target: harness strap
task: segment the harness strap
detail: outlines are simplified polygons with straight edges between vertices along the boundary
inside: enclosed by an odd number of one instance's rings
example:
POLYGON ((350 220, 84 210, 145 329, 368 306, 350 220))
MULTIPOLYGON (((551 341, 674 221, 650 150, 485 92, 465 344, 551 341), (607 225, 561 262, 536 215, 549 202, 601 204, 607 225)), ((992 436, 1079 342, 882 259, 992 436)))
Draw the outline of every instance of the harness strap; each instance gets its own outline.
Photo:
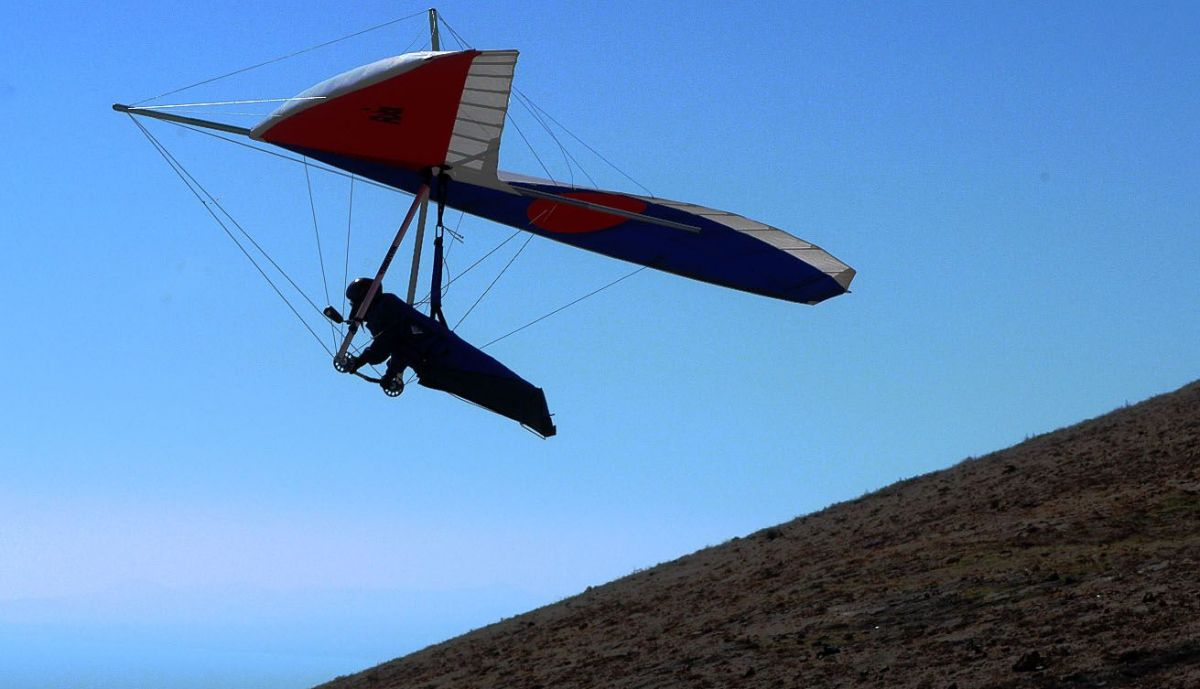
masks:
POLYGON ((430 294, 430 316, 443 325, 448 327, 442 308, 442 281, 444 260, 443 256, 444 214, 447 192, 451 178, 445 171, 441 171, 438 176, 437 199, 437 220, 435 229, 434 252, 430 294))

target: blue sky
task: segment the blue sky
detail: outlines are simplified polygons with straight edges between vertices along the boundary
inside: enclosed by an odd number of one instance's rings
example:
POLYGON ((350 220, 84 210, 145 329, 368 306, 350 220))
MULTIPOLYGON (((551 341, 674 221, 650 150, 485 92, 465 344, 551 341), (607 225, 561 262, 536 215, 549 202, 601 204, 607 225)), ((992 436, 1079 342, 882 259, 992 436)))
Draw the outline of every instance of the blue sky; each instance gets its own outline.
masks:
MULTIPOLYGON (((1200 50, 1193 41, 1200 14, 1192 4, 990 3, 699 3, 442 3, 444 18, 475 47, 521 49, 515 86, 657 195, 744 213, 818 244, 860 271, 852 293, 812 308, 764 299, 646 271, 488 350, 545 390, 561 434, 544 443, 510 423, 433 392, 415 388, 397 401, 333 372, 326 357, 112 102, 135 101, 426 9, 401 3, 118 3, 30 3, 10 15, 0 47, 0 122, 8 133, 0 200, 5 226, 0 275, 11 301, 0 386, 0 675, 27 687, 298 687, 344 674, 640 569, 1182 385, 1200 375, 1200 50)), ((163 126, 153 131, 318 296, 322 293, 302 168, 163 126)), ((629 266, 534 239, 459 332, 484 342, 629 272, 629 266)), ((174 101, 285 97, 342 70, 406 49, 426 28, 420 18, 172 97, 174 101)), ((407 202, 402 196, 356 188, 350 272, 373 271, 407 202)), ((333 292, 341 276, 349 189, 344 178, 313 178, 333 292)), ((504 239, 510 230, 465 218, 449 259, 453 272, 504 239)), ((462 315, 511 254, 513 243, 447 294, 447 315, 462 315)), ((510 129, 502 155, 504 169, 542 175, 538 163, 510 129)), ((587 167, 604 185, 637 190, 594 159, 587 167)), ((538 129, 517 106, 512 115, 528 134, 538 129)))

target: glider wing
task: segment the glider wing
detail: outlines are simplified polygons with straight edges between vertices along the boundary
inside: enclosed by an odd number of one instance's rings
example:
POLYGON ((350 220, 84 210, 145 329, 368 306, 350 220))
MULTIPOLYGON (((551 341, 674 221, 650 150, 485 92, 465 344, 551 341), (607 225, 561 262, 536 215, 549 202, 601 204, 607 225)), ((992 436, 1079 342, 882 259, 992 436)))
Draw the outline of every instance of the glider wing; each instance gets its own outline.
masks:
POLYGON ((517 56, 517 51, 468 51, 410 53, 382 60, 349 71, 314 86, 270 115, 251 130, 250 137, 294 150, 309 149, 415 170, 433 167, 451 167, 462 181, 495 180, 500 142, 517 56))
POLYGON ((443 197, 435 187, 433 198, 444 198, 448 206, 586 250, 698 280, 783 300, 812 304, 847 292, 855 271, 825 251, 778 228, 733 213, 659 198, 591 189, 497 171, 497 158, 517 55, 515 51, 469 51, 412 53, 382 60, 332 78, 300 94, 304 99, 287 103, 252 130, 251 136, 387 185, 415 193, 429 168, 446 170, 452 180, 443 197))

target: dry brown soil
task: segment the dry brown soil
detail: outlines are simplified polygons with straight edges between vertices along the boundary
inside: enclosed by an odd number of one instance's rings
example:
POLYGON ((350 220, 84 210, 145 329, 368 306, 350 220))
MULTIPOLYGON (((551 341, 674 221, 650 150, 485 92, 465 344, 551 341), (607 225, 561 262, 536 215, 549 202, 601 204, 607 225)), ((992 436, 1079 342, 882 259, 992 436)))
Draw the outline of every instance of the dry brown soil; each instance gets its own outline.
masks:
POLYGON ((416 689, 621 687, 909 687, 943 689, 1042 687, 1127 687, 1200 689, 1200 382, 1177 391, 931 474, 901 482, 877 492, 635 574, 326 685, 323 689, 416 689))

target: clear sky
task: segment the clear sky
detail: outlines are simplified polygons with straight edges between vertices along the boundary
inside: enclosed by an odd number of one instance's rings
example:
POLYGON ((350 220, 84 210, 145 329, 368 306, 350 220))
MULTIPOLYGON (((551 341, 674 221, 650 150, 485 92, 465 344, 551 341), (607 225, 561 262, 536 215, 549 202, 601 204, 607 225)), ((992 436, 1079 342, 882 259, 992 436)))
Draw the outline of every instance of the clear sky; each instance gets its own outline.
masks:
MULTIPOLYGON (((19 687, 301 687, 350 672, 591 586, 1182 385, 1200 375, 1200 12, 1194 3, 442 3, 444 18, 475 47, 520 49, 516 87, 657 195, 740 212, 815 242, 860 271, 852 293, 811 308, 765 299, 646 271, 488 350, 546 391, 560 435, 544 442, 505 420, 415 386, 398 400, 333 371, 328 360, 114 103, 137 101, 426 9, 426 4, 213 1, 202 3, 23 3, 9 10, 0 47, 0 123, 4 129, 0 279, 10 297, 0 387, 0 677, 19 687)), ((323 303, 303 168, 163 125, 152 130, 323 303)), ((629 272, 630 266, 534 239, 459 332, 484 342, 629 272)), ((342 70, 417 46, 427 26, 421 17, 164 100, 283 98, 342 70)), ((356 188, 350 273, 373 271, 407 202, 405 197, 356 188)), ((340 292, 349 188, 344 178, 313 177, 332 293, 340 292)), ((510 230, 465 218, 449 259, 453 273, 509 236, 510 230)), ((513 253, 514 241, 447 294, 446 314, 456 320, 513 253)), ((510 127, 502 167, 542 176, 539 165, 510 127)), ((594 158, 587 166, 602 184, 638 191, 594 158)), ((513 118, 532 138, 538 126, 515 105, 513 118)), ((561 164, 554 146, 541 146, 547 165, 561 164)))

